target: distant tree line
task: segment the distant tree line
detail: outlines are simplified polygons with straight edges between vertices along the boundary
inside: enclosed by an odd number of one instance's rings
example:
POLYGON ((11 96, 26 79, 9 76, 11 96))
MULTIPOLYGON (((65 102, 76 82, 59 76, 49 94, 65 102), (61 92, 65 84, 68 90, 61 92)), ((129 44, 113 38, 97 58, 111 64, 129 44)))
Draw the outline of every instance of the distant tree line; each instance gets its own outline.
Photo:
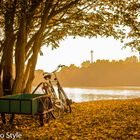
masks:
POLYGON ((86 61, 81 64, 81 67, 78 67, 73 64, 69 66, 62 69, 58 74, 60 81, 61 82, 63 86, 70 87, 85 87, 104 86, 139 86, 140 84, 140 71, 139 73, 140 68, 140 64, 138 61, 137 57, 134 56, 126 58, 123 62, 123 60, 115 61, 116 60, 111 61, 107 60, 97 60, 96 62, 92 63, 89 62, 91 61, 86 61))

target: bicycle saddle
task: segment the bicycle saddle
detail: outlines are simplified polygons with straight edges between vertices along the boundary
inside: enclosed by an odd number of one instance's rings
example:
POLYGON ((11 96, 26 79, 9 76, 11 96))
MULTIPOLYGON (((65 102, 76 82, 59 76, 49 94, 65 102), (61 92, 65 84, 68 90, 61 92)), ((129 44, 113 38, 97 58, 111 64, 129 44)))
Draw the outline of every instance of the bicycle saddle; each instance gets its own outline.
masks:
POLYGON ((51 74, 45 74, 44 77, 44 79, 51 79, 51 74))

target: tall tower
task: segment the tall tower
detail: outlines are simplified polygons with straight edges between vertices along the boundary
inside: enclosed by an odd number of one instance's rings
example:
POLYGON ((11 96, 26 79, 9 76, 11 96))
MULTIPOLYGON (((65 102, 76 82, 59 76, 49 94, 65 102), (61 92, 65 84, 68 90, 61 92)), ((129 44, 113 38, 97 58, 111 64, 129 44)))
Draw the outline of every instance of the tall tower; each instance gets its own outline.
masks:
POLYGON ((138 61, 140 64, 140 50, 139 53, 139 57, 138 61))
POLYGON ((93 50, 91 50, 91 63, 93 63, 93 50))
POLYGON ((140 64, 140 47, 138 47, 138 50, 137 48, 139 55, 138 61, 140 64))

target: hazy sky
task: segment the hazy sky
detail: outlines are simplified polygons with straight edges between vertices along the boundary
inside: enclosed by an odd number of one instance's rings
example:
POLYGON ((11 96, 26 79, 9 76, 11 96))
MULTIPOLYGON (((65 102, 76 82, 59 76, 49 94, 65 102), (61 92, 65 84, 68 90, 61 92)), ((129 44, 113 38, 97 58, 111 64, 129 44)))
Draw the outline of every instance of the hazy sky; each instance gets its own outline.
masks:
POLYGON ((84 61, 91 60, 91 50, 93 50, 93 61, 95 61, 98 59, 103 59, 116 60, 123 59, 123 60, 127 57, 134 55, 138 56, 138 52, 132 52, 130 48, 122 49, 123 43, 122 45, 119 41, 112 39, 114 38, 93 38, 89 39, 87 38, 83 38, 77 37, 79 38, 73 39, 71 36, 60 43, 60 48, 59 48, 52 50, 51 47, 45 47, 41 50, 43 50, 43 56, 39 56, 37 64, 36 69, 42 69, 45 71, 53 71, 59 64, 63 64, 69 66, 70 64, 74 64, 78 66, 84 61))

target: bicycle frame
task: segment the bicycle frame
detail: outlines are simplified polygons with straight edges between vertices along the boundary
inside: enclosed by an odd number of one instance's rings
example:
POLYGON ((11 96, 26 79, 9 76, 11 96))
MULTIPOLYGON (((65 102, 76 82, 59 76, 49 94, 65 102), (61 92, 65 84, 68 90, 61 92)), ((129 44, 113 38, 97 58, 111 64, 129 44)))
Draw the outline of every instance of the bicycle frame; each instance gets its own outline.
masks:
POLYGON ((55 78, 58 89, 58 93, 60 91, 62 91, 63 95, 67 100, 68 98, 60 83, 57 77, 56 73, 54 73, 55 78))

